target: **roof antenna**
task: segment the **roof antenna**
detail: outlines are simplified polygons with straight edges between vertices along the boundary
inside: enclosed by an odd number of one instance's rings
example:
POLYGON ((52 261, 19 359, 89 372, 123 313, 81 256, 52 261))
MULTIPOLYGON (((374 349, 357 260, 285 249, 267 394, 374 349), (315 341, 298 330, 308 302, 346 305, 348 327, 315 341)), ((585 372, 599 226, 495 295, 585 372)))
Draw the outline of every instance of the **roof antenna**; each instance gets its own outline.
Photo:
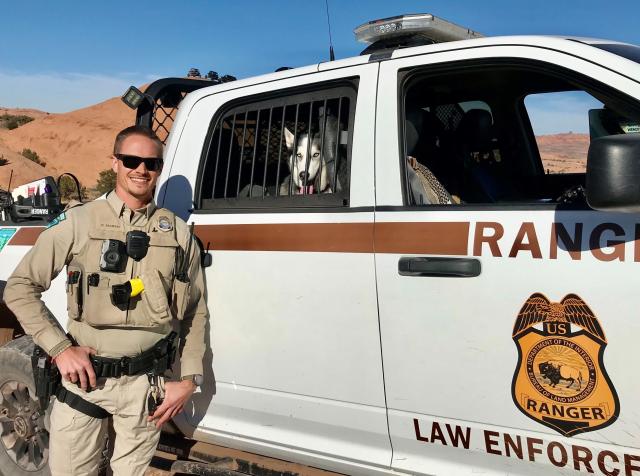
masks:
POLYGON ((335 61, 335 56, 333 48, 332 41, 331 30, 329 13, 328 0, 325 0, 326 11, 328 28, 330 45, 330 61, 335 61))

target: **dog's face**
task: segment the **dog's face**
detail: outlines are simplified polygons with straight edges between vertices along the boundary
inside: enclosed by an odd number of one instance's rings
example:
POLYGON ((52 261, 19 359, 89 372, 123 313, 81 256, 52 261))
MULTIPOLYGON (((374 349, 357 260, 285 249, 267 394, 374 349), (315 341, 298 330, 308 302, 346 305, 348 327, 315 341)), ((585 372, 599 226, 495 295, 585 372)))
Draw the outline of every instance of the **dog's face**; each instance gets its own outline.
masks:
POLYGON ((293 182, 298 189, 303 189, 307 186, 307 193, 313 193, 313 185, 320 170, 322 167, 320 186, 323 191, 327 186, 327 181, 326 166, 321 156, 321 143, 320 138, 316 135, 312 136, 311 144, 308 144, 308 133, 300 134, 295 145, 294 143, 295 135, 285 127, 284 132, 287 149, 291 152, 288 163, 293 182))

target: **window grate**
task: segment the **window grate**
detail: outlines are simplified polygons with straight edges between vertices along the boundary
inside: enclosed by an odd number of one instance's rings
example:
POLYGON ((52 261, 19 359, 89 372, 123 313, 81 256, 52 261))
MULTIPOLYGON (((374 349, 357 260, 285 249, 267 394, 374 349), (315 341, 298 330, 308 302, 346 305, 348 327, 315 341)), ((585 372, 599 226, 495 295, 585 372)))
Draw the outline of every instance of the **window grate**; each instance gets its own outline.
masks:
MULTIPOLYGON (((153 119, 151 128, 162 142, 165 144, 176 116, 178 110, 178 106, 170 107, 163 105, 162 98, 157 98, 154 103, 153 119)), ((186 96, 187 92, 180 92, 180 102, 186 96)))
POLYGON ((457 103, 447 104, 435 106, 433 109, 436 116, 439 119, 443 126, 445 131, 455 131, 459 124, 462 119, 463 113, 457 103))
POLYGON ((353 88, 336 88, 336 90, 289 96, 244 105, 228 109, 215 119, 209 136, 200 188, 200 194, 204 206, 226 206, 240 202, 249 208, 263 201, 274 205, 274 200, 302 202, 306 196, 315 197, 330 195, 340 198, 348 197, 349 158, 355 100, 353 88))

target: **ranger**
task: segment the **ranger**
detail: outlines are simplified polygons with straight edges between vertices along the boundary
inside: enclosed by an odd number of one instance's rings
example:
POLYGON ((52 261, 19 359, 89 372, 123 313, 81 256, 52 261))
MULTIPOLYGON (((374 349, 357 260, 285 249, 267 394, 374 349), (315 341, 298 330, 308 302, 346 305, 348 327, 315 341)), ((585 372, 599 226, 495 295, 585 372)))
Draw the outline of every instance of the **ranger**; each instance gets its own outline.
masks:
POLYGON ((115 141, 112 166, 117 175, 116 188, 103 199, 70 208, 57 217, 41 235, 7 281, 4 299, 23 327, 54 361, 63 379, 63 387, 57 390, 51 417, 49 466, 53 475, 93 475, 99 466, 107 431, 106 417, 112 416, 115 438, 110 464, 115 475, 143 475, 155 451, 162 424, 178 413, 201 381, 205 323, 208 317, 205 299, 206 295, 198 246, 185 223, 168 210, 156 206, 151 196, 162 167, 162 144, 151 130, 135 125, 120 132, 115 141), (65 266, 68 315, 68 336, 52 319, 40 296, 65 266), (183 381, 164 382, 164 372, 171 367, 176 351, 174 326, 184 341, 180 365, 183 381))

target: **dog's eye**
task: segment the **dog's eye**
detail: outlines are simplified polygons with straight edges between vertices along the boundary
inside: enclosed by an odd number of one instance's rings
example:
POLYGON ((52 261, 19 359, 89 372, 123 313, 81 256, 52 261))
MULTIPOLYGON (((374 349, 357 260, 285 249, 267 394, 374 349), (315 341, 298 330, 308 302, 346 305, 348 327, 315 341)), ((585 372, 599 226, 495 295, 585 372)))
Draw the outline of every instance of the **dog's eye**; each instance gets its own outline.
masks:
POLYGON ((297 156, 298 158, 302 158, 302 154, 300 153, 298 153, 297 156))
POLYGON ((315 158, 319 156, 319 152, 317 152, 313 154, 314 159, 315 158))

